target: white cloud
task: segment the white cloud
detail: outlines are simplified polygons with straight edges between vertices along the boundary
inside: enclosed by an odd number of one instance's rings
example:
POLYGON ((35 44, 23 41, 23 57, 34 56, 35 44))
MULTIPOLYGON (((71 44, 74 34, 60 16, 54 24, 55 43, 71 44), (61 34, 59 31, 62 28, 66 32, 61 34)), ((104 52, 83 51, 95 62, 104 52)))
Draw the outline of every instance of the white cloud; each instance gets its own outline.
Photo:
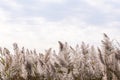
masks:
MULTIPOLYGON (((110 23, 106 23, 102 25, 99 26, 99 25, 88 24, 87 21, 83 20, 83 18, 88 18, 88 16, 83 13, 79 15, 79 6, 78 8, 78 12, 73 14, 73 15, 66 16, 62 19, 57 21, 51 21, 44 17, 40 15, 35 17, 34 16, 24 17, 20 16, 15 18, 12 18, 9 12, 6 11, 2 8, 0 8, 0 44, 1 46, 5 46, 9 48, 12 48, 11 44, 14 42, 17 42, 20 46, 24 46, 27 48, 33 49, 34 48, 38 48, 36 49, 43 52, 45 48, 46 49, 50 47, 54 48, 55 50, 58 46, 58 45, 57 41, 61 41, 65 42, 66 41, 72 45, 74 45, 78 43, 81 43, 81 41, 84 41, 91 44, 99 44, 101 39, 102 39, 102 33, 106 33, 111 36, 109 37, 115 38, 119 38, 119 21, 115 20, 111 20, 111 22, 110 23), (81 17, 76 17, 76 13, 79 16, 81 17)), ((107 4, 102 0, 86 0, 89 5, 94 7, 101 11, 103 10, 107 12, 105 13, 109 13, 112 12, 112 14, 118 14, 117 12, 119 12, 119 9, 114 9, 111 4, 107 4), (116 12, 114 12, 115 10, 116 12)), ((7 5, 14 9, 18 10, 22 8, 22 6, 12 0, 5 0, 6 4, 7 5)), ((42 0, 44 4, 45 3, 64 3, 64 0, 42 0)), ((76 8, 75 11, 77 11, 76 8)), ((30 7, 29 5, 28 7, 30 7)), ((74 9, 73 7, 72 9, 74 9)), ((86 14, 88 14, 87 12, 86 14)), ((24 15, 23 13, 22 15, 24 15)), ((112 17, 111 19, 113 19, 112 17)), ((74 10, 73 11, 74 13, 74 10)))
POLYGON ((9 12, 6 11, 2 8, 0 8, 0 23, 4 23, 2 22, 9 20, 9 12))
POLYGON ((40 0, 41 2, 46 3, 63 3, 67 0, 40 0))
POLYGON ((120 3, 120 1, 118 0, 111 0, 111 1, 116 3, 120 3))
POLYGON ((3 3, 4 4, 10 8, 15 10, 19 10, 22 9, 22 5, 18 4, 16 0, 4 0, 2 1, 3 3))
MULTIPOLYGON (((105 33, 103 32, 110 34, 115 33, 112 35, 114 36, 118 36, 114 34, 118 33, 117 28, 112 27, 116 25, 116 24, 113 23, 109 29, 106 27, 100 26, 86 25, 86 27, 84 27, 80 24, 84 24, 79 22, 77 23, 72 23, 72 26, 70 22, 67 22, 67 18, 65 22, 65 20, 60 22, 47 22, 41 23, 37 25, 32 26, 28 24, 27 25, 19 24, 15 24, 3 25, 5 26, 1 28, 3 29, 0 29, 1 34, 3 34, 3 36, 0 36, 1 40, 1 44, 6 44, 10 46, 13 42, 16 42, 20 44, 20 46, 24 45, 25 47, 30 48, 37 48, 38 51, 40 49, 42 52, 43 50, 48 48, 51 47, 55 49, 56 49, 58 45, 57 42, 59 40, 64 42, 66 41, 72 45, 74 45, 78 43, 81 43, 81 41, 84 41, 88 43, 94 44, 99 43, 102 38, 102 33, 105 33), (34 30, 32 31, 35 27, 36 30, 34 32, 34 30)), ((34 20, 37 21, 41 21, 38 19, 34 20)))
POLYGON ((89 5, 94 6, 98 6, 103 5, 104 1, 105 0, 85 0, 85 3, 86 1, 89 5))
POLYGON ((120 14, 120 9, 115 7, 116 5, 115 4, 119 4, 120 2, 120 1, 116 0, 110 0, 112 1, 104 0, 85 0, 86 3, 90 6, 91 6, 99 11, 100 11, 105 14, 114 14, 114 15, 118 14, 116 15, 120 14), (114 2, 114 6, 112 3, 114 2))
POLYGON ((61 41, 65 42, 66 41, 72 45, 74 45, 83 41, 88 42, 86 43, 95 44, 93 45, 99 44, 101 39, 102 39, 102 33, 106 33, 113 36, 114 37, 118 37, 117 33, 119 33, 118 28, 114 26, 119 26, 119 22, 116 22, 118 21, 112 23, 99 26, 97 25, 89 25, 81 20, 71 17, 63 19, 65 20, 57 21, 48 21, 43 17, 31 17, 30 19, 24 18, 20 17, 22 18, 17 18, 16 22, 12 23, 8 23, 6 20, 3 25, 1 22, 0 33, 3 35, 0 35, 0 40, 1 38, 0 44, 6 46, 6 45, 10 47, 13 42, 17 42, 20 46, 24 46, 27 48, 34 49, 32 48, 37 48, 37 50, 43 51, 48 48, 51 47, 55 49, 59 46, 58 45, 57 41, 61 41), (29 24, 29 19, 31 23, 32 21, 33 23, 34 24, 29 24))

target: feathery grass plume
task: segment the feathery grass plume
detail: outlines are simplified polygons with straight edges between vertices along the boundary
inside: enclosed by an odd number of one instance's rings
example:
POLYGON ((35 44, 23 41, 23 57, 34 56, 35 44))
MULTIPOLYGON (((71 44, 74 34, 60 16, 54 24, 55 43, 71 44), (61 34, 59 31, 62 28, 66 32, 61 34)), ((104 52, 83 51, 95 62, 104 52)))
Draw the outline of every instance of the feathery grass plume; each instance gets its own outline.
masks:
POLYGON ((101 62, 105 65, 105 72, 107 79, 107 80, 111 80, 116 79, 113 77, 115 77, 119 80, 120 79, 119 75, 120 77, 120 73, 119 64, 120 64, 118 60, 116 58, 116 53, 115 55, 116 51, 114 50, 116 50, 112 43, 112 42, 109 37, 105 34, 104 35, 104 39, 102 42, 103 45, 102 50, 103 50, 101 55, 101 53, 100 49, 99 52, 100 54, 99 54, 101 62), (102 55, 103 53, 103 57, 102 55))
POLYGON ((14 53, 10 53, 10 51, 6 48, 0 48, 0 80, 120 80, 120 47, 118 46, 113 45, 113 43, 110 39, 106 34, 104 34, 104 38, 102 41, 102 46, 96 49, 94 46, 91 46, 83 42, 81 43, 83 44, 79 45, 77 44, 75 48, 74 48, 66 43, 68 42, 63 43, 59 41, 58 40, 59 46, 59 52, 57 53, 53 50, 51 48, 47 50, 46 49, 44 53, 37 53, 35 49, 33 50, 26 49, 23 47, 20 49, 16 42, 15 44, 14 42, 13 47, 14 53))

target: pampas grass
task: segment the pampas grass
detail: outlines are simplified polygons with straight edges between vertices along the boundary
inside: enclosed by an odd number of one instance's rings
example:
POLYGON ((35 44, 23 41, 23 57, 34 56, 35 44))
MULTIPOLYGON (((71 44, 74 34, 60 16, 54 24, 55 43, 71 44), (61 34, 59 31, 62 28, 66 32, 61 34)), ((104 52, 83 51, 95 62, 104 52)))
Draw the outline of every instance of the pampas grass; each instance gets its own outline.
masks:
POLYGON ((9 50, 6 48, 0 48, 0 80, 120 80, 120 50, 119 43, 117 43, 118 45, 118 47, 116 47, 111 39, 105 34, 104 35, 104 39, 100 42, 102 42, 102 46, 97 48, 94 47, 84 43, 83 41, 81 45, 76 45, 75 49, 66 43, 58 42, 60 47, 59 48, 59 53, 57 53, 50 48, 51 49, 46 50, 44 54, 38 53, 37 54, 36 50, 29 50, 24 48, 24 46, 21 50, 15 42, 13 45, 14 55, 13 53, 11 54, 9 50))

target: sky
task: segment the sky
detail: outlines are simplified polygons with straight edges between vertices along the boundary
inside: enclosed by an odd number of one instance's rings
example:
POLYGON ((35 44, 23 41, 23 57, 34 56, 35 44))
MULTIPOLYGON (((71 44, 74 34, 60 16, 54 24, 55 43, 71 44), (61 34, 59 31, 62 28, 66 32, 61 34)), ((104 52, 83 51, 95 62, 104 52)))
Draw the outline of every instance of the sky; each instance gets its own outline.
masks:
POLYGON ((42 52, 46 49, 51 48, 55 49, 59 48, 58 41, 64 42, 68 42, 70 45, 75 46, 76 44, 80 44, 83 41, 92 45, 99 45, 101 42, 102 37, 103 39, 103 33, 105 33, 109 35, 112 39, 117 39, 119 42, 120 38, 120 35, 119 37, 120 31, 120 1, 118 0, 0 0, 0 46, 3 47, 7 47, 8 49, 12 49, 12 45, 15 41, 20 47, 24 46, 26 48, 32 49, 36 49, 40 52, 42 52))

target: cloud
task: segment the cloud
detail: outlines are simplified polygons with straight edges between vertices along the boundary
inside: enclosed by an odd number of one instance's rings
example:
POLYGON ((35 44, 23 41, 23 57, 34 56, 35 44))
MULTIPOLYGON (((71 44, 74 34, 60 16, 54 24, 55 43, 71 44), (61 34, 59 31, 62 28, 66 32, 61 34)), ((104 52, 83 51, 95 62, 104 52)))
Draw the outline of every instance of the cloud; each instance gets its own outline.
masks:
POLYGON ((40 0, 40 2, 47 3, 63 3, 67 0, 40 0))
MULTIPOLYGON (((57 41, 67 42, 71 45, 75 46, 75 44, 79 44, 83 41, 87 42, 88 43, 96 45, 100 44, 100 40, 102 39, 102 33, 106 33, 112 38, 118 39, 119 37, 119 21, 120 23, 119 16, 119 6, 117 9, 112 3, 108 3, 108 1, 98 0, 92 0, 79 1, 75 0, 74 2, 70 0, 71 1, 65 0, 66 1, 60 0, 39 0, 41 1, 36 0, 22 1, 24 0, 18 1, 16 0, 15 2, 12 0, 6 0, 1 2, 3 3, 3 4, 0 9, 0 40, 1 38, 0 43, 1 46, 5 46, 9 48, 12 48, 11 44, 14 42, 18 43, 20 47, 24 46, 31 49, 35 48, 39 51, 43 52, 44 50, 49 48, 52 47, 53 49, 57 49, 58 45, 57 41)), ((114 1, 114 3, 118 3, 116 2, 114 1)))
POLYGON ((12 10, 17 10, 22 8, 22 5, 19 4, 15 1, 17 0, 2 0, 4 1, 0 1, 0 2, 9 8, 14 9, 12 10))
POLYGON ((0 8, 0 23, 2 23, 8 20, 9 20, 9 12, 6 11, 2 8, 0 8))
POLYGON ((116 35, 114 35, 115 34, 119 33, 118 28, 112 26, 119 26, 118 23, 119 22, 110 23, 112 24, 107 24, 103 26, 89 25, 88 24, 77 19, 73 18, 72 17, 67 19, 67 18, 63 20, 56 22, 47 21, 47 20, 41 17, 42 18, 38 17, 40 18, 35 18, 30 21, 34 23, 33 24, 29 24, 29 20, 31 19, 24 19, 24 18, 13 24, 11 23, 6 23, 0 30, 3 35, 2 37, 1 35, 1 41, 3 41, 5 45, 5 42, 7 40, 9 41, 7 42, 6 43, 13 44, 11 43, 16 42, 20 44, 20 46, 22 46, 24 45, 25 47, 33 49, 33 48, 37 48, 37 50, 44 51, 44 49, 51 47, 55 49, 58 47, 57 41, 67 42, 74 46, 78 43, 80 44, 83 40, 84 41, 91 44, 91 45, 94 44, 94 45, 99 44, 101 39, 102 39, 102 33, 104 33, 104 32, 110 35, 111 36, 113 32, 113 35, 115 38, 115 36, 119 37, 116 35), (22 21, 23 19, 24 23, 22 23, 22 21))

